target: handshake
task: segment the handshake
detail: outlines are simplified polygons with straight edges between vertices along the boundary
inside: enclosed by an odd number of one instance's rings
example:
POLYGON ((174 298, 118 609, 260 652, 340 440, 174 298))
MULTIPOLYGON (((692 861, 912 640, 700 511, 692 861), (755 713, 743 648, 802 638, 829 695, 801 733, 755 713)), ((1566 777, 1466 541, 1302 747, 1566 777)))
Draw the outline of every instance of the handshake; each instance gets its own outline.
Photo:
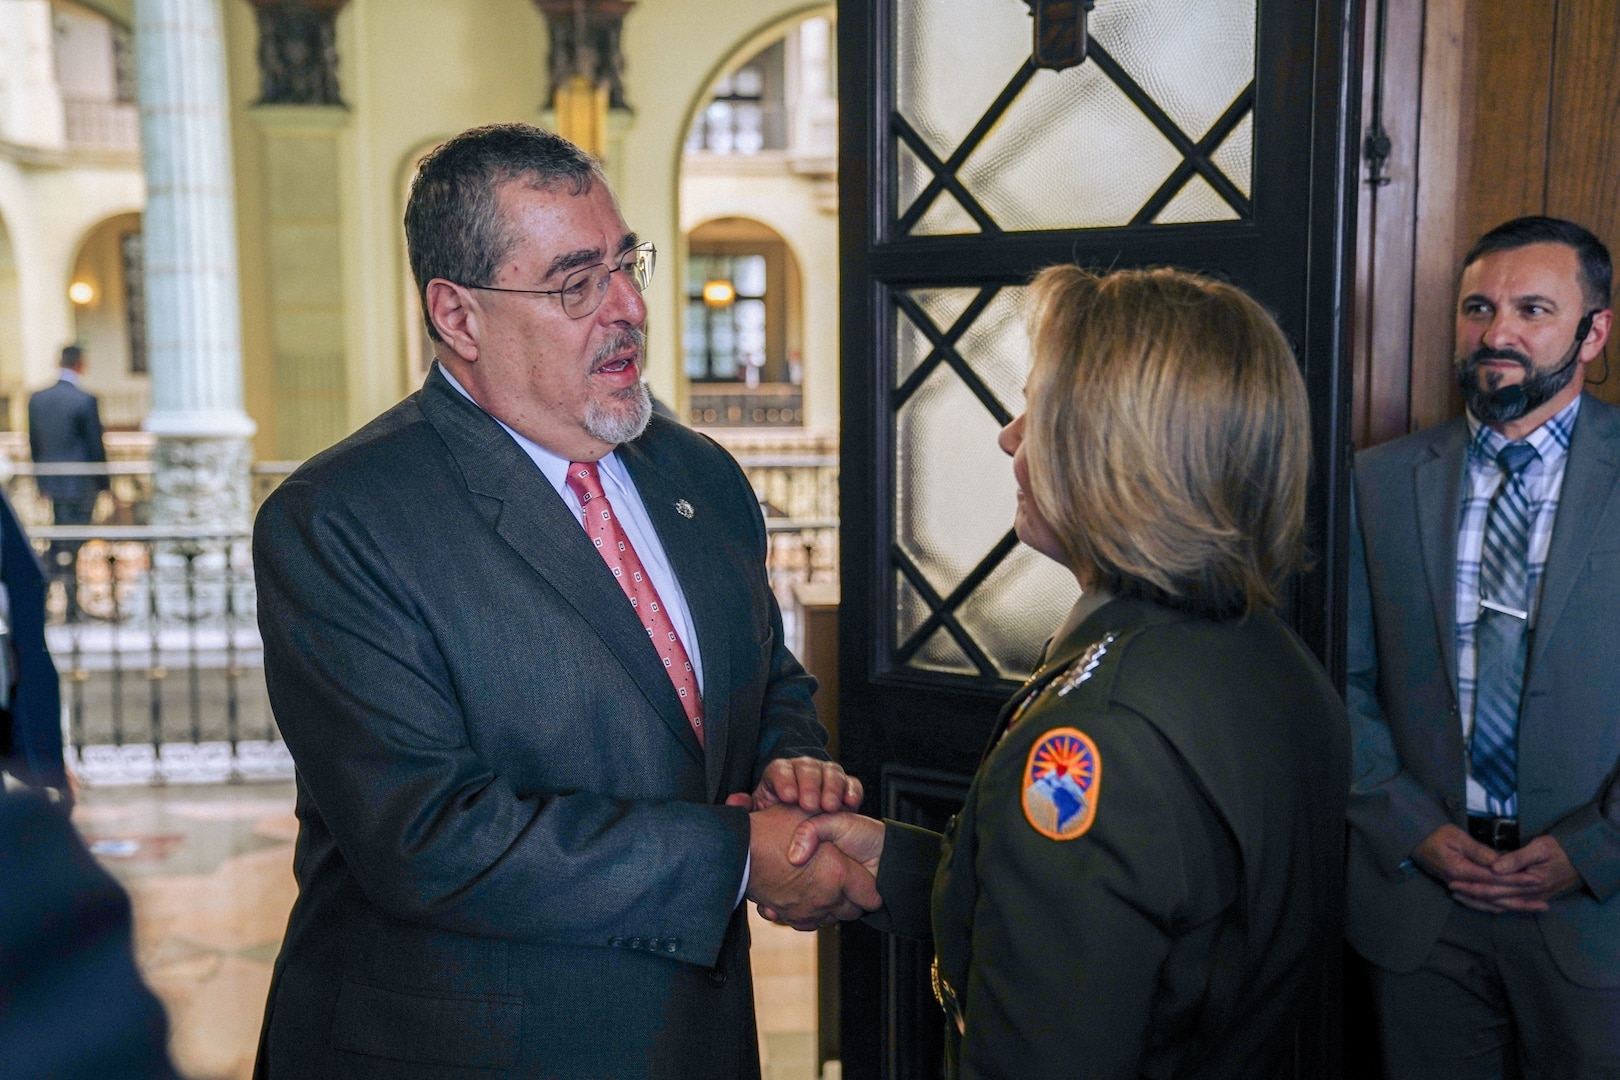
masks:
POLYGON ((750 870, 746 897, 756 903, 763 918, 802 930, 812 930, 876 910, 883 904, 875 885, 885 833, 882 822, 852 812, 861 805, 863 793, 860 781, 846 775, 838 764, 810 758, 796 758, 771 761, 753 795, 738 793, 727 797, 726 804, 750 809, 750 870))

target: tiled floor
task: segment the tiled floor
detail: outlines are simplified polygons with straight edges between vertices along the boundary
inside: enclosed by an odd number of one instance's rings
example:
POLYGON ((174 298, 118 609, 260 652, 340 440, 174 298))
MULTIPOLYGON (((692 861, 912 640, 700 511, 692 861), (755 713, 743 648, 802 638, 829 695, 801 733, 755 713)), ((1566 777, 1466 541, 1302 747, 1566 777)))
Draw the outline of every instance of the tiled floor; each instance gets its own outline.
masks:
MULTIPOLYGON (((233 786, 94 788, 82 790, 74 820, 102 861, 131 893, 135 912, 137 957, 144 973, 169 1010, 174 1059, 188 1080, 245 1080, 250 1077, 258 1031, 273 962, 296 890, 291 873, 292 845, 297 832, 291 783, 233 786)), ((766 1080, 815 1080, 815 937, 769 924, 753 916, 756 999, 766 1080)))

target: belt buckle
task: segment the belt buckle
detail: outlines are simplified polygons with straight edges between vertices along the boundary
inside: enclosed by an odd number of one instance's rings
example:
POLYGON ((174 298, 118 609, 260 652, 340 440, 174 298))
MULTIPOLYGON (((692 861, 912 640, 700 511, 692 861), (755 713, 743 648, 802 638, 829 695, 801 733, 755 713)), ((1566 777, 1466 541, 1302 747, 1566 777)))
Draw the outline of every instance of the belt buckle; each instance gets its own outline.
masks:
POLYGON ((1511 819, 1498 817, 1491 820, 1491 845, 1498 850, 1510 850, 1517 847, 1518 823, 1516 819, 1511 819))

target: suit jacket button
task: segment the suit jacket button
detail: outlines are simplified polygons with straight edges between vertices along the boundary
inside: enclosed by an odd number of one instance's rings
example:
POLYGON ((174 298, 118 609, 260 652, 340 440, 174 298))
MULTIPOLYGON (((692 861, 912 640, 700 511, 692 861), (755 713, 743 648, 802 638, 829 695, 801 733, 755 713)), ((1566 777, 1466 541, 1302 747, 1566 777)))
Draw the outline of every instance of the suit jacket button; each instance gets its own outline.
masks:
POLYGON ((723 986, 727 982, 728 974, 726 970, 722 968, 717 967, 710 970, 708 974, 709 981, 716 986, 723 986))

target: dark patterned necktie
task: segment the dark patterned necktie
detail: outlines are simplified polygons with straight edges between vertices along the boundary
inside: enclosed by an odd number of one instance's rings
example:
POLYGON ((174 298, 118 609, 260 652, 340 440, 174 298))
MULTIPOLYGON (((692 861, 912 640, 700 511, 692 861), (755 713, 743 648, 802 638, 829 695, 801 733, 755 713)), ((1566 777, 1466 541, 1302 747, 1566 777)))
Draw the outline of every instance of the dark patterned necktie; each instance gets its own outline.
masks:
POLYGON ((613 512, 602 487, 595 463, 570 463, 567 484, 581 500, 586 532, 612 572, 638 615, 676 690, 682 706, 700 745, 704 743, 702 703, 693 666, 651 579, 613 512))
POLYGON ((1476 627, 1476 686, 1470 760, 1474 777, 1494 799, 1504 801, 1514 796, 1517 786, 1516 739, 1529 635, 1528 545, 1531 522, 1531 509, 1522 471, 1538 454, 1530 444, 1518 442, 1505 445, 1496 458, 1505 476, 1488 510, 1482 549, 1480 577, 1481 606, 1476 627))

